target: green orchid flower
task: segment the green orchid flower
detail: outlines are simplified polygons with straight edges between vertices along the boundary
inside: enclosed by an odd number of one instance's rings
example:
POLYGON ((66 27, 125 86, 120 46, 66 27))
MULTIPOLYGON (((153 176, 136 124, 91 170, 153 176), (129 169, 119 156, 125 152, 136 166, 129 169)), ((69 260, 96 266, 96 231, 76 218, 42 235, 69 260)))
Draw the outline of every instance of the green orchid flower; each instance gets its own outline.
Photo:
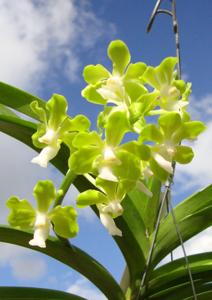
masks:
POLYGON ((32 159, 32 163, 38 164, 42 167, 47 167, 49 161, 55 157, 59 151, 62 143, 73 137, 78 131, 85 131, 89 128, 90 124, 89 120, 83 115, 79 115, 72 119, 67 115, 67 111, 68 107, 67 100, 61 95, 53 94, 52 98, 46 103, 45 109, 39 106, 36 100, 31 103, 31 108, 33 112, 37 114, 41 122, 38 125, 37 132, 33 134, 32 139, 33 143, 37 148, 41 148, 42 150, 39 155, 32 159))
POLYGON ((73 146, 79 150, 74 152, 71 156, 69 160, 69 168, 77 174, 91 173, 104 179, 117 182, 118 178, 114 174, 112 170, 114 166, 121 163, 117 156, 116 150, 114 146, 107 144, 105 140, 104 142, 101 138, 95 131, 88 133, 81 133, 76 136, 73 140, 73 146))
POLYGON ((99 190, 88 190, 78 195, 77 200, 77 207, 81 208, 92 205, 94 205, 98 208, 100 220, 107 230, 112 235, 122 236, 122 231, 115 225, 114 219, 122 215, 124 210, 121 204, 127 192, 129 192, 133 186, 132 182, 131 184, 123 180, 117 183, 109 181, 100 178, 96 178, 96 185, 99 190))
POLYGON ((154 142, 155 144, 151 146, 152 159, 150 159, 150 167, 154 174, 156 176, 164 182, 167 178, 168 174, 172 174, 173 170, 172 166, 172 162, 175 161, 182 164, 186 164, 190 162, 193 158, 194 154, 191 148, 187 146, 180 145, 181 141, 185 139, 192 140, 196 139, 201 132, 205 130, 205 126, 202 122, 198 121, 183 121, 179 113, 173 112, 169 112, 159 117, 158 121, 159 127, 153 124, 149 124, 142 130, 138 141, 142 143, 146 141, 154 142))
POLYGON ((89 133, 84 132, 80 133, 73 139, 72 143, 73 147, 77 149, 71 156, 69 162, 69 167, 77 174, 92 173, 104 179, 114 181, 118 181, 118 178, 113 174, 112 169, 115 166, 121 163, 117 156, 117 152, 118 146, 122 140, 126 132, 129 131, 129 125, 127 121, 126 116, 124 111, 116 111, 111 114, 107 121, 105 125, 105 139, 103 140, 97 132, 93 131, 89 133), (86 156, 86 160, 84 159, 86 156))
POLYGON ((74 237, 78 231, 78 224, 76 223, 77 213, 75 209, 71 206, 61 207, 62 206, 57 206, 51 209, 50 207, 56 197, 56 191, 52 181, 46 180, 42 181, 38 181, 35 187, 34 186, 33 194, 37 202, 37 207, 35 210, 32 205, 25 199, 20 200, 18 197, 14 196, 10 197, 7 201, 7 206, 11 211, 9 216, 8 221, 11 226, 16 228, 25 230, 34 229, 34 234, 33 238, 28 243, 32 246, 37 246, 42 248, 46 248, 46 240, 49 236, 49 232, 53 223, 54 231, 60 236, 66 238, 74 237))
MULTIPOLYGON (((105 125, 105 138, 103 141, 98 133, 94 131, 89 133, 80 133, 73 139, 72 144, 77 150, 70 156, 69 165, 70 169, 77 174, 83 174, 90 173, 99 178, 115 182, 119 182, 124 178, 134 183, 139 182, 140 178, 142 178, 140 160, 148 160, 150 157, 150 151, 148 147, 144 145, 135 145, 135 143, 120 144, 124 135, 128 130, 128 123, 125 123, 126 119, 123 111, 116 111, 111 114, 105 125), (134 180, 134 175, 136 176, 134 180)), ((142 190, 146 190, 144 186, 142 190)))
POLYGON ((160 65, 154 68, 150 66, 147 68, 142 77, 144 81, 155 89, 158 93, 158 105, 162 108, 153 112, 154 113, 161 113, 169 111, 175 111, 183 114, 185 108, 188 104, 188 98, 191 91, 191 84, 189 83, 186 84, 183 80, 176 80, 175 75, 174 69, 177 62, 178 62, 177 58, 173 57, 168 57, 162 61, 160 65))
POLYGON ((136 100, 138 98, 143 94, 147 93, 147 89, 144 87, 143 83, 140 79, 146 68, 146 66, 144 63, 140 62, 133 64, 129 64, 131 58, 130 53, 128 48, 124 42, 120 40, 115 40, 110 43, 108 49, 108 56, 112 62, 113 66, 112 74, 103 66, 99 64, 97 65, 88 65, 84 70, 83 74, 84 78, 88 85, 82 92, 82 96, 91 102, 98 104, 106 105, 108 103, 113 103, 122 108, 127 109, 131 102, 136 100))

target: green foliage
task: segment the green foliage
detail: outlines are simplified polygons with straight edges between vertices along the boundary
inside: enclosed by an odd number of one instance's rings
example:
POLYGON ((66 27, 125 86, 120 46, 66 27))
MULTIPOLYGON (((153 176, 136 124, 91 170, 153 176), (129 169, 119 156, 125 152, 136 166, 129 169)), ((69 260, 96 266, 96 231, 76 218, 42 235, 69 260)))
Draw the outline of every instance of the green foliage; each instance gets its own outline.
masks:
MULTIPOLYGON (((56 239, 58 238, 49 237, 47 240, 47 248, 42 248, 38 247, 33 249, 49 256, 81 273, 82 275, 86 277, 92 282, 105 294, 108 299, 124 300, 124 296, 119 286, 109 272, 97 261, 92 257, 74 245, 70 245, 67 241, 56 239)), ((6 226, 0 226, 0 241, 5 243, 9 243, 17 245, 28 248, 32 248, 28 242, 31 237, 31 233, 24 231, 19 230, 6 226)))
POLYGON ((26 300, 32 300, 30 299, 37 300, 59 300, 57 299, 64 300, 84 300, 86 299, 72 294, 54 290, 37 288, 21 287, 0 287, 0 295, 2 300, 21 300, 19 299, 26 300))

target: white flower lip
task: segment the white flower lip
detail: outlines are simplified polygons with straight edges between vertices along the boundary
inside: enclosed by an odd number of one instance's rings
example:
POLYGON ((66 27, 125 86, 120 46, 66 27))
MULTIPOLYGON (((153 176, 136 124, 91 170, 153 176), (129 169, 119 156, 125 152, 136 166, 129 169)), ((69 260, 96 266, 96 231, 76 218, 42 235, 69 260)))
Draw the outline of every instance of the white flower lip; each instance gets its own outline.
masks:
POLYGON ((114 163, 119 164, 121 164, 121 162, 116 156, 114 152, 114 149, 112 147, 108 146, 107 145, 104 149, 103 153, 103 157, 105 161, 114 163))
POLYGON ((142 181, 140 181, 140 180, 136 182, 136 187, 145 194, 149 197, 152 197, 153 195, 151 191, 144 185, 142 181))
POLYGON ((118 215, 121 215, 123 212, 123 207, 121 205, 119 200, 112 200, 114 201, 110 201, 109 204, 102 208, 102 212, 105 213, 110 213, 118 215))
POLYGON ((29 244, 32 246, 37 246, 41 248, 46 248, 46 240, 48 237, 50 229, 50 222, 47 215, 48 214, 37 212, 37 214, 34 226, 34 232, 33 239, 29 241, 29 244))
POLYGON ((113 174, 110 167, 106 166, 102 167, 101 167, 98 177, 102 179, 104 179, 109 181, 118 182, 118 178, 113 174))
POLYGON ((46 133, 41 137, 38 140, 39 142, 44 143, 48 145, 52 144, 56 142, 57 142, 58 137, 58 133, 55 130, 51 129, 47 129, 46 133))
POLYGON ((170 100, 178 98, 180 96, 180 92, 179 91, 175 86, 171 86, 167 84, 165 84, 161 87, 160 92, 160 93, 162 97, 166 97, 170 99, 170 100))
POLYGON ((48 162, 56 156, 60 148, 60 145, 53 146, 49 145, 49 146, 44 147, 41 151, 38 156, 34 157, 31 161, 33 163, 40 165, 42 167, 46 168, 48 164, 48 162))
POLYGON ((111 161, 116 160, 116 156, 112 148, 108 146, 106 146, 104 150, 104 159, 107 160, 111 161))
POLYGON ((110 215, 106 213, 101 213, 100 211, 100 219, 102 223, 111 235, 113 235, 122 236, 122 232, 116 225, 113 219, 110 215))
POLYGON ((171 174, 173 173, 172 163, 164 158, 164 157, 157 153, 154 153, 153 156, 155 160, 158 164, 161 167, 166 171, 171 174))
POLYGON ((124 89, 122 79, 120 76, 112 76, 105 82, 107 83, 100 88, 96 91, 105 99, 109 101, 107 102, 117 103, 122 102, 122 100, 124 97, 124 89))

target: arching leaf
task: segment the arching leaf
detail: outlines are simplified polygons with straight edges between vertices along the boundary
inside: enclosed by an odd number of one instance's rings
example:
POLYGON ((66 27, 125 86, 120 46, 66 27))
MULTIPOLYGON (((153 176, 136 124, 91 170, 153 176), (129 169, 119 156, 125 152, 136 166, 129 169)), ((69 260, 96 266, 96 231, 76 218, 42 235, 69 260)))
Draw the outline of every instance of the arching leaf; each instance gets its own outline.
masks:
POLYGON ((33 300, 59 300, 57 299, 64 300, 86 300, 86 299, 76 295, 60 291, 47 289, 40 288, 22 287, 0 287, 0 298, 3 300, 33 300))
POLYGON ((86 277, 92 282, 110 299, 124 300, 124 296, 119 286, 107 270, 99 263, 93 258, 78 248, 74 246, 69 244, 66 240, 59 240, 50 236, 47 241, 47 248, 39 248, 41 247, 33 248, 31 247, 28 242, 32 236, 31 233, 14 229, 6 226, 0 226, 0 241, 17 245, 32 249, 43 253, 69 266, 82 274, 86 277))

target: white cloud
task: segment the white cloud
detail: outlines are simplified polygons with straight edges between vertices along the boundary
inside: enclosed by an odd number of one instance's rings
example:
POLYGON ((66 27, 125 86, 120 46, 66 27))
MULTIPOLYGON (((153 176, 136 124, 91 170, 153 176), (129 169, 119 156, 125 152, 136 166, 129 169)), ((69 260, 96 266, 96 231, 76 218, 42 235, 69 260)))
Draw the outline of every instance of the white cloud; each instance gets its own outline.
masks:
MULTIPOLYGON (((195 236, 189 240, 184 243, 185 248, 186 252, 186 255, 191 255, 195 254, 208 252, 212 252, 212 227, 210 227, 195 236)), ((182 247, 180 246, 173 251, 173 255, 174 259, 177 259, 184 256, 183 254, 182 247)), ((163 261, 158 265, 162 265, 169 262, 170 260, 170 255, 167 256, 167 257, 163 259, 163 261)))
POLYGON ((2 243, 0 243, 0 267, 10 267, 13 277, 18 280, 29 281, 35 281, 39 280, 44 277, 47 271, 47 266, 44 260, 31 251, 31 250, 13 245, 2 243))
POLYGON ((85 298, 89 300, 106 300, 106 297, 102 294, 84 278, 80 278, 82 279, 79 279, 74 283, 67 289, 67 292, 75 294, 85 298))
POLYGON ((0 0, 0 28, 5 29, 0 31, 0 38, 1 42, 0 53, 0 80, 23 88, 32 89, 37 89, 47 76, 57 76, 58 71, 65 70, 65 73, 70 80, 76 80, 81 62, 79 56, 80 51, 95 47, 98 39, 107 36, 112 36, 115 31, 114 25, 103 21, 96 16, 92 9, 89 1, 60 0, 54 1, 48 0, 28 1, 30 0, 14 1, 0 0))
POLYGON ((211 154, 212 144, 212 121, 207 124, 207 130, 200 135, 198 139, 194 144, 192 148, 193 148, 195 155, 194 159, 190 164, 186 165, 177 165, 176 180, 181 184, 182 190, 189 189, 189 188, 198 187, 198 188, 206 186, 212 183, 212 158, 211 154))
MULTIPOLYGON (((186 254, 189 255, 207 252, 212 252, 212 227, 210 227, 205 230, 189 240, 185 243, 186 250, 186 254)), ((178 247, 174 252, 174 257, 175 259, 183 256, 183 252, 181 247, 178 247)))
POLYGON ((10 263, 12 269, 12 273, 15 278, 19 280, 28 281, 34 281, 40 279, 45 275, 47 270, 47 266, 44 260, 40 258, 30 257, 26 257, 26 255, 20 257, 15 259, 13 258, 10 263))
POLYGON ((206 120, 210 121, 212 116, 212 104, 211 106, 212 100, 212 94, 208 94, 203 97, 201 97, 198 99, 195 97, 191 97, 190 103, 189 110, 191 114, 193 119, 200 119, 204 121, 206 120))

